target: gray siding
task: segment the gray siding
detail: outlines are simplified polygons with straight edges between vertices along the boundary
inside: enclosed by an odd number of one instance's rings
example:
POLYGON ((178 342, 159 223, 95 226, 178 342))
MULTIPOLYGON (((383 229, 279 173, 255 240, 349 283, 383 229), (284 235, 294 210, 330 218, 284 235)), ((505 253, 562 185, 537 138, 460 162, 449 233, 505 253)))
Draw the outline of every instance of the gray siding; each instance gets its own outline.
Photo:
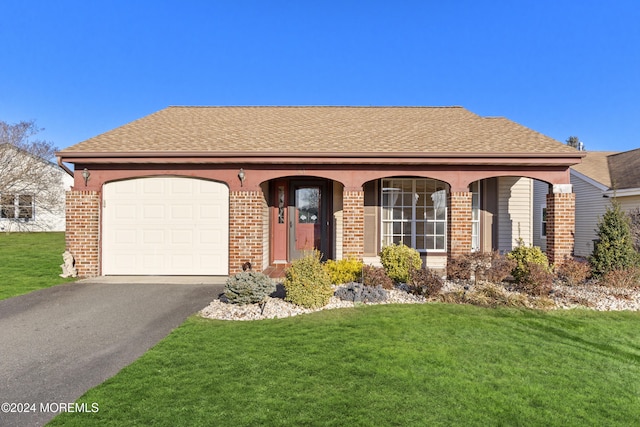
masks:
POLYGON ((596 231, 599 219, 603 216, 611 200, 603 197, 603 191, 597 187, 574 174, 571 174, 571 181, 576 198, 575 218, 576 222, 574 256, 587 257, 593 252, 593 241, 596 237, 596 231))

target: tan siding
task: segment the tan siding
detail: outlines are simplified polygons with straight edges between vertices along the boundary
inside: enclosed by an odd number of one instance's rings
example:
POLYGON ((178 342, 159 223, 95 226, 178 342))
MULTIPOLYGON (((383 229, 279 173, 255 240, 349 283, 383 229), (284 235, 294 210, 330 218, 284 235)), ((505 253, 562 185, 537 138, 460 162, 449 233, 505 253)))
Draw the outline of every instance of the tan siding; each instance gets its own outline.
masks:
POLYGON ((620 197, 616 199, 620 202, 621 208, 623 211, 628 212, 634 209, 639 208, 640 208, 640 195, 636 196, 634 196, 620 197))
POLYGON ((379 215, 379 196, 378 181, 372 181, 365 184, 364 188, 365 194, 364 223, 364 255, 368 257, 376 256, 379 251, 378 247, 380 241, 379 232, 378 234, 380 220, 379 215))
POLYGON ((499 200, 498 205, 499 236, 498 238, 499 244, 498 248, 502 251, 509 251, 516 246, 519 238, 522 238, 525 244, 528 245, 532 243, 532 217, 533 187, 531 179, 522 177, 501 177, 498 181, 499 200))
POLYGON ((343 190, 344 186, 338 182, 334 182, 333 191, 333 212, 334 228, 333 226, 334 234, 334 256, 336 260, 342 259, 343 251, 343 190))
POLYGON ((546 196, 548 192, 549 184, 541 181, 535 180, 534 183, 533 210, 533 245, 539 247, 544 251, 546 251, 546 237, 542 235, 542 207, 546 205, 546 196))
POLYGON ((572 174, 571 181, 576 198, 575 214, 576 218, 576 225, 574 249, 575 256, 587 257, 593 252, 593 241, 596 237, 596 231, 599 219, 601 218, 610 202, 609 199, 603 197, 602 190, 572 174))

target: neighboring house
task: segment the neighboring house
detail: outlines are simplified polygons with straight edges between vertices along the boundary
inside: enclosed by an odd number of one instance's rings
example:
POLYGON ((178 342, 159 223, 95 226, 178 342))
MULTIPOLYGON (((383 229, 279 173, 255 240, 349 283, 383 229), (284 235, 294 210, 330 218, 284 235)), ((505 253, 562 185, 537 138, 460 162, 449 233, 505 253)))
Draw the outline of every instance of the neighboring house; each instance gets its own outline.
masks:
POLYGON ((548 220, 550 258, 562 259, 572 251, 574 197, 571 191, 568 168, 580 162, 585 154, 507 119, 481 117, 461 107, 170 107, 58 152, 59 164, 70 163, 75 165, 75 183, 67 198, 67 244, 81 276, 126 274, 191 275, 223 275, 237 273, 248 260, 258 272, 277 264, 289 263, 310 249, 318 249, 328 259, 355 257, 374 264, 383 245, 402 242, 419 250, 429 267, 445 267, 447 259, 474 251, 511 250, 521 236, 527 244, 533 241, 533 179, 549 182, 554 190, 547 200, 552 210, 548 220))
POLYGON ((62 168, 55 164, 17 148, 7 143, 2 143, 0 147, 0 232, 23 231, 65 231, 65 192, 71 189, 73 182, 73 177, 62 168))
MULTIPOLYGON (((597 237, 596 232, 600 220, 613 199, 619 202, 623 211, 629 211, 640 207, 640 148, 622 153, 610 152, 587 152, 581 164, 574 165, 571 169, 571 181, 575 195, 575 256, 587 257, 592 254, 594 241, 597 237)), ((548 185, 542 182, 535 181, 534 204, 537 208, 534 212, 534 244, 546 251, 547 239, 545 234, 546 206, 545 198, 548 191, 548 185)))

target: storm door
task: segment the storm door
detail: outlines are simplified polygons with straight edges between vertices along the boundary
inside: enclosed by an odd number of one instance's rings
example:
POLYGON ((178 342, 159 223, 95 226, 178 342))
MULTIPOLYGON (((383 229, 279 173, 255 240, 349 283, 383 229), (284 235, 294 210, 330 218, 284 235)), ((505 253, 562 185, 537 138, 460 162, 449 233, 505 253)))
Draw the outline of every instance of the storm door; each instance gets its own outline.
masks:
POLYGON ((301 258, 307 252, 316 249, 327 255, 328 238, 327 233, 328 225, 326 212, 328 195, 326 183, 322 181, 295 182, 291 185, 289 225, 289 252, 291 260, 301 258))

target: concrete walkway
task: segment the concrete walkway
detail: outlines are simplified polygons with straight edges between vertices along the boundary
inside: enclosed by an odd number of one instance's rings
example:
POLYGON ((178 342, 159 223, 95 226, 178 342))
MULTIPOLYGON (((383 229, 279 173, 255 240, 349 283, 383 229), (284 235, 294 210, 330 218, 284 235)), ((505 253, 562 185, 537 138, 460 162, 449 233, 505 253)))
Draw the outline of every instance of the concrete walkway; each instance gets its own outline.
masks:
POLYGON ((3 405, 0 415, 0 426, 41 426, 58 414, 54 410, 62 403, 73 402, 89 389, 101 383, 138 358, 192 314, 205 307, 223 291, 225 277, 144 277, 104 277, 84 280, 37 291, 29 294, 0 301, 0 403, 35 404, 35 411, 28 413, 5 413, 7 406, 3 405))

